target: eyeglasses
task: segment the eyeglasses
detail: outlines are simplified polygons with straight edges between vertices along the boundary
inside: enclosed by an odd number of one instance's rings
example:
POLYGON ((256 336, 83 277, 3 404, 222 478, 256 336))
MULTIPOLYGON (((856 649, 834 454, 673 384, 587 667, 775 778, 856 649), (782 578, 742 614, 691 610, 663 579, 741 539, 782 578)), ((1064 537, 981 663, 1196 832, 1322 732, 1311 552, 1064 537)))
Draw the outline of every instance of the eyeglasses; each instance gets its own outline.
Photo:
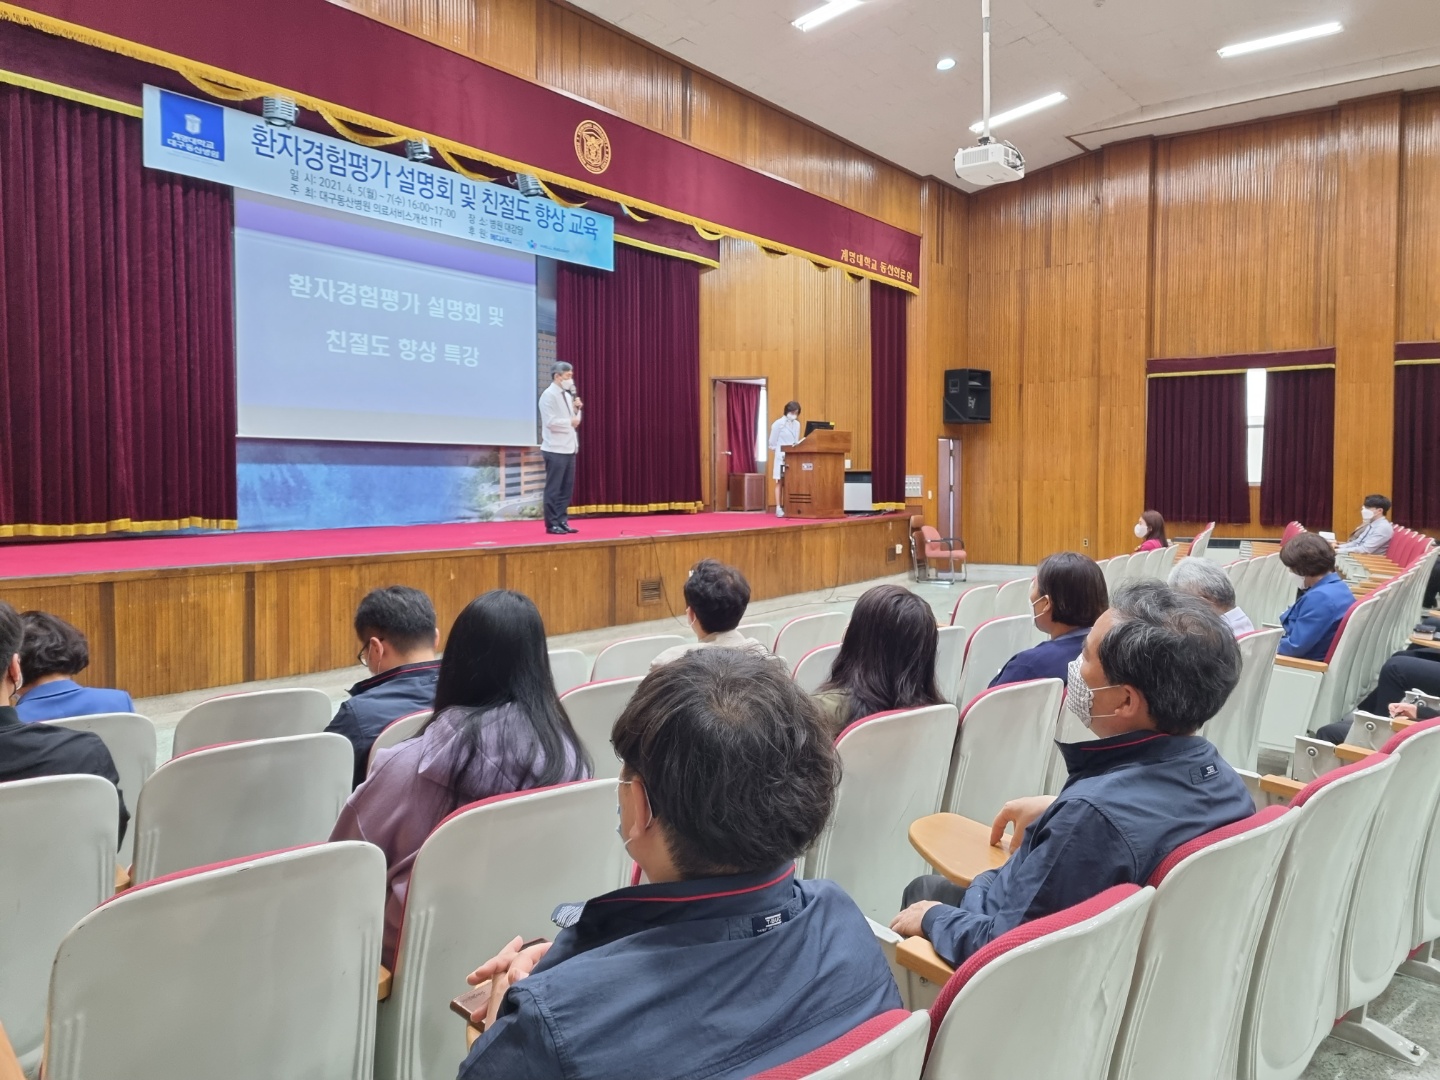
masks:
POLYGON ((370 642, 369 638, 361 647, 356 657, 357 663, 362 666, 367 666, 367 656, 370 642))

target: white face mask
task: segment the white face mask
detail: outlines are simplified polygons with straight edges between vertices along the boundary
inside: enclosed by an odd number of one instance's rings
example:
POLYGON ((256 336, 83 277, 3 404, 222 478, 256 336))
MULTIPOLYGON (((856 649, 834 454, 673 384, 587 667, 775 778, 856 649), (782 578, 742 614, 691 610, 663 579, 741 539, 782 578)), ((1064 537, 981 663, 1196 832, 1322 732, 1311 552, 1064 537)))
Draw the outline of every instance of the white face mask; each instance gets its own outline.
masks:
MULTIPOLYGON (((1095 718, 1092 713, 1094 690, 1084 680, 1081 674, 1081 660, 1077 658, 1068 664, 1068 674, 1066 698, 1066 705, 1070 712, 1075 715, 1088 730, 1093 730, 1093 722, 1095 718)), ((1114 688, 1112 683, 1096 689, 1114 688)), ((1112 714, 1100 714, 1102 719, 1116 714, 1112 714)))
POLYGON ((799 413, 786 413, 786 418, 791 421, 798 421, 799 413))
POLYGON ((561 379, 559 384, 563 390, 568 391, 573 390, 574 384, 573 378, 568 377, 561 379))
MULTIPOLYGON (((1037 605, 1043 602, 1049 601, 1049 596, 1043 596, 1038 599, 1030 603, 1032 610, 1032 621, 1038 622, 1038 618, 1043 614, 1037 610, 1037 605)), ((1053 603, 1051 607, 1047 608, 1047 612, 1053 609, 1053 603)))
POLYGON ((1371 521, 1376 516, 1376 512, 1374 509, 1367 507, 1362 507, 1360 514, 1363 521, 1367 523, 1371 521))
POLYGON ((1134 534, 1137 538, 1144 539, 1149 531, 1148 527, 1145 523, 1141 522, 1134 525, 1134 534))

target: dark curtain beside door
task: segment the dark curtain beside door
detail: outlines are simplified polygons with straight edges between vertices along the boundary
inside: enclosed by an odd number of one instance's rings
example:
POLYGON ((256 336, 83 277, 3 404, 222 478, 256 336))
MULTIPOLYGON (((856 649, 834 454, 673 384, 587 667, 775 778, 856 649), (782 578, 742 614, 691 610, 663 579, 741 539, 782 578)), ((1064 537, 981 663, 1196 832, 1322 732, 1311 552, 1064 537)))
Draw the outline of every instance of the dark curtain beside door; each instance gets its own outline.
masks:
POLYGON ((1333 369, 1287 370, 1269 370, 1266 379, 1266 402, 1260 509, 1262 526, 1282 526, 1296 520, 1314 528, 1326 528, 1332 519, 1333 483, 1334 403, 1335 374, 1333 369))
POLYGON ((872 280, 870 291, 871 383, 871 471, 872 501, 881 509, 903 509, 905 505, 907 318, 908 293, 872 280))
POLYGON ((612 273, 560 263, 557 272, 557 358, 574 364, 576 388, 585 405, 579 442, 572 513, 699 510, 701 502, 699 370, 699 265, 693 263, 617 244, 612 273))
POLYGON ((760 384, 728 381, 726 388, 728 397, 727 416, 727 435, 730 452, 729 469, 730 473, 754 473, 757 469, 756 450, 759 420, 760 384))
POLYGON ((1244 373, 1154 377, 1148 379, 1146 506, 1175 521, 1216 521, 1220 523, 1246 523, 1249 519, 1247 468, 1246 386, 1244 373))

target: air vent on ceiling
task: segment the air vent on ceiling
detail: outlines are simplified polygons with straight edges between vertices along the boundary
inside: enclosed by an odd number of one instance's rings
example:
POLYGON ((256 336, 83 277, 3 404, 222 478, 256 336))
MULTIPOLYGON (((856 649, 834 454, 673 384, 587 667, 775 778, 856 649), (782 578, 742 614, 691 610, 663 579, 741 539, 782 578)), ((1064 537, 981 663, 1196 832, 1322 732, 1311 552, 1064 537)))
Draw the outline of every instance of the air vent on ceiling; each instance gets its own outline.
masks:
POLYGON ((639 579, 638 584, 638 604, 643 605, 657 604, 661 602, 663 594, 663 584, 661 578, 653 578, 649 579, 639 579))

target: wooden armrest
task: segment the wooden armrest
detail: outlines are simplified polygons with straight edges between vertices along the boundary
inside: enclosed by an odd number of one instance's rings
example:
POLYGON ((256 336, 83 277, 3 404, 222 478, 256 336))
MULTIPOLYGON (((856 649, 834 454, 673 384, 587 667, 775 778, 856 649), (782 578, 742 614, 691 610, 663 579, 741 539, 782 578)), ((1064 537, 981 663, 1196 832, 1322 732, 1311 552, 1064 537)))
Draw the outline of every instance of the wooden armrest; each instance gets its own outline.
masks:
POLYGON ((1306 785, 1300 781, 1290 778, 1271 774, 1260 777, 1260 789, 1265 793, 1291 799, 1302 790, 1306 785))
POLYGON ((382 1001, 387 1000, 391 993, 393 977, 391 970, 382 965, 379 967, 377 1000, 382 1001))
POLYGON ((116 893, 122 892, 133 885, 132 868, 117 865, 115 869, 114 884, 114 889, 116 893))
POLYGON ((465 1035, 467 1054, 475 1041, 482 1035, 482 1030, 473 1024, 467 1023, 465 1035))
POLYGON ((1392 717, 1389 721, 1393 731, 1400 732, 1418 722, 1401 717, 1392 717))
POLYGON ((1431 649, 1440 649, 1440 641, 1433 639, 1425 638, 1412 634, 1409 639, 1412 644, 1431 649))
POLYGON ((1371 749, 1351 744, 1341 744, 1335 747, 1335 754, 1340 760, 1350 763, 1362 760, 1375 752, 1371 749))
POLYGON ((912 845, 938 871, 953 882, 967 887, 981 873, 1004 865, 1010 854, 1003 848, 991 846, 989 842, 991 826, 955 814, 941 813, 917 819, 909 828, 909 837, 912 845))
POLYGON ((1322 673, 1328 670, 1328 664, 1321 662, 1291 656, 1277 655, 1275 661, 1277 665, 1322 673))
POLYGON ((943 986, 954 972, 954 969, 939 957, 928 940, 918 936, 904 939, 896 947, 896 959, 900 966, 939 986, 943 986))

